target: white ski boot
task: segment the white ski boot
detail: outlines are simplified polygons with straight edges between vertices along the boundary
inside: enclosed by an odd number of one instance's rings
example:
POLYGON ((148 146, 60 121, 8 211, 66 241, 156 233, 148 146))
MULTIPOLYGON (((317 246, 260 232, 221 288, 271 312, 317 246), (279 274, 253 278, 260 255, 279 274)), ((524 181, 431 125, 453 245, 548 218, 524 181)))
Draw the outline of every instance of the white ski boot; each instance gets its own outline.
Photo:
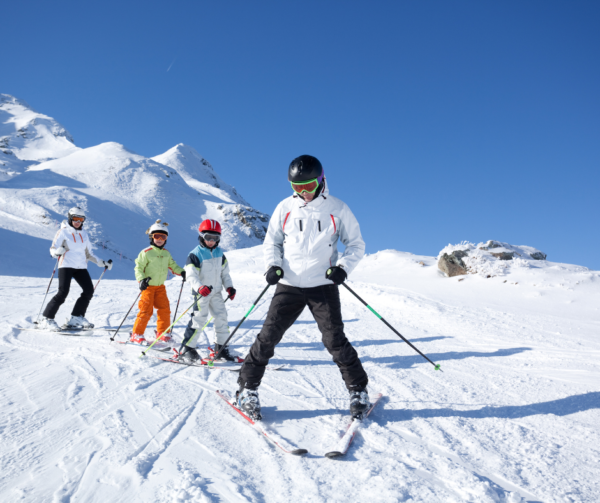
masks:
POLYGON ((371 405, 368 393, 366 388, 361 391, 350 391, 350 412, 352 417, 356 419, 362 420, 364 415, 371 405))
POLYGON ((71 316, 71 319, 67 321, 63 328, 68 329, 90 329, 94 328, 94 324, 90 323, 85 317, 81 316, 71 316))
POLYGON ((46 330, 51 331, 58 332, 61 330, 60 328, 54 319, 46 318, 47 317, 43 317, 37 325, 37 329, 42 330, 46 330))
POLYGON ((236 392, 236 406, 249 417, 254 421, 259 421, 262 419, 260 402, 257 390, 252 390, 244 388, 244 389, 236 392))

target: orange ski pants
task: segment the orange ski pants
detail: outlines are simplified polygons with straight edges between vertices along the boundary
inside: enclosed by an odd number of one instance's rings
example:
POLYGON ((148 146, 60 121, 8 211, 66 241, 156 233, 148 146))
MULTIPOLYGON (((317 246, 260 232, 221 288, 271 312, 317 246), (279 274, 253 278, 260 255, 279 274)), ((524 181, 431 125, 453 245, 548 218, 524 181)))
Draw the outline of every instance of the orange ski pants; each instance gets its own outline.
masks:
POLYGON ((157 331, 159 334, 164 332, 171 324, 170 317, 170 304, 167 295, 166 288, 163 284, 159 286, 149 286, 146 290, 142 291, 138 306, 139 310, 133 328, 133 333, 143 335, 149 321, 153 314, 153 308, 157 308, 157 331))

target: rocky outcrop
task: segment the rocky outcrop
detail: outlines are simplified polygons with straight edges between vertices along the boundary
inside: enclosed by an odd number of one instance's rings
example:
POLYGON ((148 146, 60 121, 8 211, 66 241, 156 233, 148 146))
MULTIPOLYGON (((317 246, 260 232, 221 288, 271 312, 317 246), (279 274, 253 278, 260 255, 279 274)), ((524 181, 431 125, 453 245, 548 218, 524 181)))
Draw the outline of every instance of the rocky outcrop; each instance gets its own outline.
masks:
POLYGON ((450 277, 467 274, 467 267, 462 259, 468 256, 468 252, 463 250, 456 250, 449 254, 445 253, 438 259, 438 268, 448 277, 450 277))
POLYGON ((529 267, 529 261, 546 259, 546 254, 530 246, 514 245, 498 241, 490 240, 484 243, 475 244, 464 241, 456 245, 449 245, 439 252, 438 259, 438 267, 448 277, 469 274, 477 274, 489 278, 504 274, 512 268, 529 267))

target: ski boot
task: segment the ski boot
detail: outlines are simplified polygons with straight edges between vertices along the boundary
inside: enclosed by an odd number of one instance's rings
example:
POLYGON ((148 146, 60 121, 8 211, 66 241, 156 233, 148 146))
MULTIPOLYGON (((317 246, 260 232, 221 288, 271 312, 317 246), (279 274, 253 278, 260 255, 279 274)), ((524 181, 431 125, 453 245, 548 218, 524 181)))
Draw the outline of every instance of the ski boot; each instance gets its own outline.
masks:
POLYGON ((369 410, 370 404, 369 396, 366 388, 360 391, 358 390, 350 391, 350 410, 351 416, 355 419, 361 420, 364 418, 364 414, 369 410))
POLYGON ((90 329, 94 328, 94 324, 90 323, 85 317, 81 316, 71 316, 71 319, 67 321, 63 328, 68 329, 90 329))
POLYGON ((36 328, 40 330, 46 330, 55 332, 59 332, 61 330, 60 328, 54 319, 47 318, 42 316, 42 320, 38 323, 36 328))
POLYGON ((130 342, 137 344, 143 345, 147 345, 147 342, 143 334, 140 334, 130 333, 130 342))
POLYGON ((252 390, 244 388, 236 392, 236 398, 235 405, 251 419, 254 421, 259 421, 262 419, 260 402, 257 390, 252 390))
POLYGON ((158 340, 158 342, 171 343, 175 341, 173 339, 170 335, 170 333, 163 334, 158 333, 155 329, 155 338, 160 340, 158 340))
POLYGON ((230 362, 241 363, 245 360, 241 358, 238 355, 230 353, 228 346, 223 347, 223 346, 219 344, 215 344, 213 349, 209 349, 209 355, 210 359, 214 359, 216 355, 220 353, 218 361, 225 361, 230 362))
POLYGON ((177 359, 187 363, 193 363, 198 362, 202 359, 196 349, 182 344, 179 351, 177 353, 177 359))

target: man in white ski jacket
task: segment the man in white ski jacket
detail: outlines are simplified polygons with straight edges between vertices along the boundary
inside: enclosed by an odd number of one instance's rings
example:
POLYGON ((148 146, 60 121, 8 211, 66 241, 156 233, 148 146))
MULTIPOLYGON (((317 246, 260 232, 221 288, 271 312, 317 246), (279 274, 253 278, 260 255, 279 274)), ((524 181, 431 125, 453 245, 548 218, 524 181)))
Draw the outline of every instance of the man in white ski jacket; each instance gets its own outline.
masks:
POLYGON ((292 160, 288 173, 294 194, 280 203, 272 216, 264 243, 264 253, 267 283, 278 284, 263 327, 244 362, 239 379, 238 406, 254 419, 260 419, 260 407, 257 390, 269 360, 274 354, 274 348, 307 305, 316 320, 324 344, 338 366, 350 395, 350 407, 353 415, 359 418, 370 402, 366 389, 368 379, 356 352, 344 334, 338 285, 342 283, 364 256, 365 246, 357 220, 346 204, 330 194, 321 164, 315 157, 304 155, 292 160), (339 240, 346 248, 340 258, 337 248, 339 240))

